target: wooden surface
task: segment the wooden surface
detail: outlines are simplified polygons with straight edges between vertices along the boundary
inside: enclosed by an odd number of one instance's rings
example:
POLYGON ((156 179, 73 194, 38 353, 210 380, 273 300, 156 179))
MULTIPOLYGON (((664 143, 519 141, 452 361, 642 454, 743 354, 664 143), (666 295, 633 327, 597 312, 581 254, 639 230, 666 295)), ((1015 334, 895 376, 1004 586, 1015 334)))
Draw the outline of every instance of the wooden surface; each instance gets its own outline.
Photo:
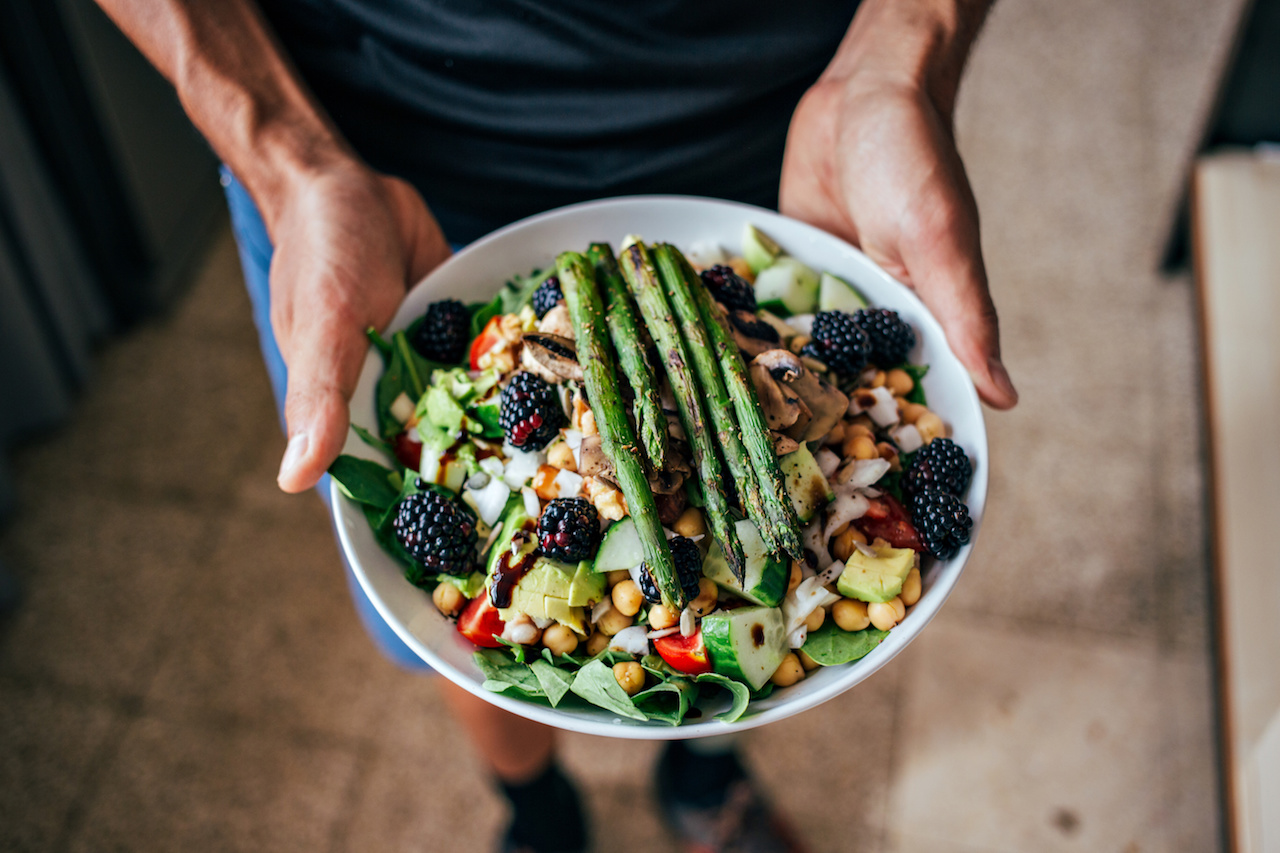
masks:
POLYGON ((1193 224, 1197 275, 1202 299, 1213 512, 1227 821, 1233 849, 1242 853, 1275 853, 1280 850, 1280 249, 1280 158, 1238 152, 1206 156, 1197 164, 1194 183, 1193 224))

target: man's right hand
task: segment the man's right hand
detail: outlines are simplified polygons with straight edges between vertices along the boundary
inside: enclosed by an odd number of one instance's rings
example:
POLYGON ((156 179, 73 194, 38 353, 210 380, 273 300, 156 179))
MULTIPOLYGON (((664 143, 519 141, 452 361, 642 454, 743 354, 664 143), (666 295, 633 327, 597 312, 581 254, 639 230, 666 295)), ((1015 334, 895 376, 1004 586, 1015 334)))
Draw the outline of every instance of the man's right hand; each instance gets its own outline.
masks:
POLYGON ((342 449, 349 429, 349 403, 368 350, 367 327, 386 328, 409 287, 450 256, 449 244, 415 188, 401 180, 376 173, 358 163, 348 161, 294 178, 277 205, 270 228, 275 250, 270 271, 271 319, 277 342, 289 371, 285 413, 289 439, 277 482, 285 492, 298 492, 313 487, 342 449))

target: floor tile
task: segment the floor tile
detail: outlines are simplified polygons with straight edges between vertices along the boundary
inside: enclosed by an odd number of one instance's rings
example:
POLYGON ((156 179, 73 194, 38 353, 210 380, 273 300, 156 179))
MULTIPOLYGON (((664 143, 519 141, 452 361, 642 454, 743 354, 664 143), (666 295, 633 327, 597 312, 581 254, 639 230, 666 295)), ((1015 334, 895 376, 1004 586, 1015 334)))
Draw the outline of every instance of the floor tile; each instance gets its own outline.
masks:
POLYGON ((1166 700, 1157 644, 1093 637, 1083 632, 1055 635, 989 627, 945 614, 904 654, 906 668, 895 780, 888 824, 921 837, 946 839, 960 846, 992 851, 1157 850, 1150 821, 1164 808, 1159 784, 1164 742, 1161 713, 1166 700))
POLYGON ((181 850, 222 851, 307 851, 328 850, 333 828, 344 809, 357 763, 353 751, 319 742, 282 738, 243 728, 216 728, 142 717, 131 727, 87 808, 82 826, 70 844, 70 851, 181 850))
POLYGON ((22 689, 0 680, 0 849, 11 851, 55 850, 71 811, 79 799, 105 742, 120 716, 106 704, 70 700, 41 689, 22 689))

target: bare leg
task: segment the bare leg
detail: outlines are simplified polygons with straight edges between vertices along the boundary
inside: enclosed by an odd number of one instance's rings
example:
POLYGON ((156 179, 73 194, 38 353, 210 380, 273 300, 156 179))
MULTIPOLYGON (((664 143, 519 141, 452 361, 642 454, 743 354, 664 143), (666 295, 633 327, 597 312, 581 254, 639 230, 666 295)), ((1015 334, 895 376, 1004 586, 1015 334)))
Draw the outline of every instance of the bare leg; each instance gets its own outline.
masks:
POLYGON ((498 778, 505 783, 520 784, 537 778, 550 764, 555 748, 554 730, 548 726, 517 716, 480 699, 441 677, 439 685, 455 719, 467 730, 472 742, 498 778))

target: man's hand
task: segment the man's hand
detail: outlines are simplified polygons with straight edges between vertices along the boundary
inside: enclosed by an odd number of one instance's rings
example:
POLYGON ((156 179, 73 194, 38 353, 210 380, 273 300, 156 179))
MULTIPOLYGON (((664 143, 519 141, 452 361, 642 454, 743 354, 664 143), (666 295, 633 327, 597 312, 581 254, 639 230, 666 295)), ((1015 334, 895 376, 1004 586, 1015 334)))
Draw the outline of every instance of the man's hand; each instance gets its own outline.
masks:
POLYGON ((866 43, 909 42, 911 35, 902 22, 873 10, 866 21, 857 21, 828 73, 806 93, 794 114, 789 132, 780 190, 781 212, 814 224, 857 245, 888 272, 917 291, 942 324, 953 349, 969 371, 982 398, 997 409, 1015 406, 1018 396, 1002 363, 996 312, 990 297, 981 252, 976 204, 954 142, 950 118, 959 68, 938 97, 927 85, 928 56, 918 62, 921 73, 885 72, 885 64, 911 58, 911 50, 886 57, 866 48, 866 43), (891 38, 884 32, 897 27, 891 38))
POLYGON ((368 349, 367 327, 385 328, 403 299, 407 289, 450 255, 449 245, 416 190, 403 181, 375 173, 353 162, 305 175, 279 206, 270 231, 276 248, 270 272, 272 323, 281 353, 289 369, 285 412, 289 440, 278 478, 281 489, 294 493, 313 487, 342 448, 349 429, 349 403, 368 349))

